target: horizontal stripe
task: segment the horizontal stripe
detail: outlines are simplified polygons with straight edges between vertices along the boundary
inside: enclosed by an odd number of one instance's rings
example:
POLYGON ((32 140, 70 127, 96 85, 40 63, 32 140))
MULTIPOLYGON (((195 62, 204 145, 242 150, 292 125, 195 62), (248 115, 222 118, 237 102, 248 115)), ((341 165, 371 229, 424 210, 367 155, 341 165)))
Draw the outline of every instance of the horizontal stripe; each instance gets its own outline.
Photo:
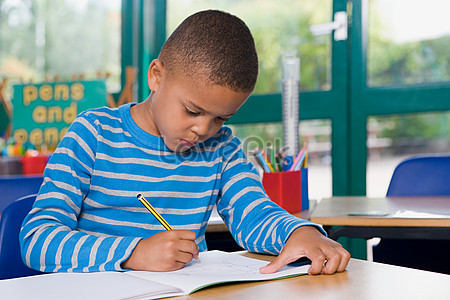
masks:
POLYGON ((154 182, 173 181, 196 182, 208 182, 217 178, 217 174, 213 174, 206 177, 202 176, 191 176, 175 175, 171 175, 159 178, 155 177, 151 177, 140 175, 123 173, 119 173, 100 171, 95 171, 95 176, 100 176, 106 179, 123 179, 125 175, 127 180, 131 180, 145 182, 154 182))
POLYGON ((182 166, 197 167, 211 167, 215 165, 220 162, 220 158, 217 158, 213 161, 188 161, 184 160, 179 164, 174 164, 173 162, 176 162, 175 159, 165 159, 173 163, 158 161, 154 160, 149 157, 148 159, 121 157, 116 157, 106 154, 102 153, 98 153, 97 159, 115 163, 120 164, 137 164, 145 166, 151 166, 159 168, 171 170, 179 168, 182 166))

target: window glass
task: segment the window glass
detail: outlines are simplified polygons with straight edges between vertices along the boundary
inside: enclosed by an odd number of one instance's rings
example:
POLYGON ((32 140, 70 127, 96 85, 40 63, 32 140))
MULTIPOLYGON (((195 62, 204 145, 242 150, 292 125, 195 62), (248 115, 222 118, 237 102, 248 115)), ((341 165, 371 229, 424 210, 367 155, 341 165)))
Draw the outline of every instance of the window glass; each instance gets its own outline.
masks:
POLYGON ((121 0, 37 0, 33 1, 19 0, 2 0, 0 4, 0 77, 8 77, 12 83, 19 80, 38 82, 45 80, 48 75, 52 80, 56 75, 59 80, 69 80, 75 76, 81 76, 87 79, 97 78, 98 71, 104 76, 109 74, 108 87, 108 92, 116 92, 120 90, 121 59, 120 54, 121 32, 121 0))
POLYGON ((425 1, 419 0, 370 0, 369 13, 367 72, 367 86, 374 86, 415 84, 450 81, 450 32, 450 19, 448 15, 450 8, 450 0, 429 0, 425 1))
POLYGON ((440 112, 438 113, 425 113, 406 115, 398 115, 378 117, 370 117, 368 120, 368 138, 367 142, 368 150, 367 179, 367 195, 370 197, 385 197, 391 177, 396 166, 404 159, 413 155, 435 153, 448 153, 450 148, 450 112, 440 112))
MULTIPOLYGON (((300 143, 308 142, 308 171, 309 197, 316 200, 332 196, 331 148, 331 124, 330 120, 307 120, 299 122, 300 143)), ((234 134, 241 139, 243 146, 248 158, 259 168, 253 155, 253 150, 260 149, 265 149, 271 145, 276 149, 282 148, 283 142, 283 129, 281 123, 267 123, 265 124, 231 125, 234 134)), ((262 172, 262 168, 258 171, 262 172)))
POLYGON ((280 58, 284 50, 297 50, 301 60, 301 68, 300 86, 302 90, 330 90, 331 40, 329 34, 321 36, 313 36, 309 30, 310 25, 321 23, 330 22, 332 13, 332 0, 304 0, 296 1, 282 0, 278 1, 268 0, 249 1, 227 0, 167 0, 167 36, 171 33, 186 17, 198 11, 206 9, 220 9, 231 13, 243 19, 249 27, 254 37, 260 62, 260 72, 254 94, 281 93, 281 63, 280 58))

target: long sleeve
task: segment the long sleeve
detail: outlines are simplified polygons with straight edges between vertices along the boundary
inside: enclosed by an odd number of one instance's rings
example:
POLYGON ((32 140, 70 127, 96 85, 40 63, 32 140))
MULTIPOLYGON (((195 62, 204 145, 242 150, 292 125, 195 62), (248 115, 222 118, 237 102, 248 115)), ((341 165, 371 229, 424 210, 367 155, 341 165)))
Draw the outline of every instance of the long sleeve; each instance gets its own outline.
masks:
POLYGON ((44 181, 36 201, 31 211, 24 221, 20 235, 21 251, 24 262, 30 267, 45 272, 79 272, 113 270, 122 270, 120 264, 128 257, 140 238, 133 237, 92 234, 78 230, 78 222, 84 201, 90 191, 91 177, 93 172, 97 140, 97 131, 85 114, 76 119, 61 142, 59 146, 51 157, 44 173, 44 181))
POLYGON ((277 254, 281 251, 286 241, 294 230, 301 226, 307 225, 314 226, 324 234, 326 234, 321 227, 314 223, 300 219, 290 214, 269 199, 263 188, 259 174, 252 164, 246 157, 242 149, 242 145, 238 139, 230 135, 227 144, 228 153, 224 162, 221 180, 221 196, 218 202, 218 211, 224 220, 232 235, 239 245, 248 250, 254 252, 277 254))

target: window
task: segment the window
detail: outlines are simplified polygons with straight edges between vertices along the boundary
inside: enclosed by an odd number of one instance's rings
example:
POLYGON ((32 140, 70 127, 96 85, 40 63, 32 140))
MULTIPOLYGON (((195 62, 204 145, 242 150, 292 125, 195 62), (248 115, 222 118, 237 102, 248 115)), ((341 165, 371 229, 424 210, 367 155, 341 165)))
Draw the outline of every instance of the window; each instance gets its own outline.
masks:
POLYGON ((37 82, 47 79, 71 80, 75 76, 81 76, 87 79, 97 78, 97 71, 104 76, 109 73, 108 88, 109 92, 116 92, 120 90, 121 59, 120 55, 121 31, 121 0, 60 0, 56 1, 44 0, 27 1, 23 0, 5 0, 0 2, 0 77, 8 77, 12 83, 23 80, 37 82))
POLYGON ((435 112, 431 113, 424 113, 375 117, 370 117, 368 123, 368 138, 367 195, 373 197, 385 197, 391 177, 396 166, 403 160, 413 155, 439 153, 447 153, 450 148, 450 112, 435 112))
POLYGON ((420 0, 371 0, 369 10, 368 75, 368 86, 377 86, 426 83, 450 81, 450 29, 450 20, 447 15, 450 10, 450 2, 445 0, 430 0, 425 2, 420 0))
POLYGON ((167 0, 167 36, 187 17, 195 12, 207 9, 217 9, 226 11, 236 15, 245 21, 254 36, 260 63, 260 72, 254 94, 281 93, 281 62, 280 57, 285 50, 297 49, 301 60, 301 75, 300 86, 301 90, 330 90, 331 46, 329 35, 315 36, 308 30, 311 25, 319 23, 329 22, 332 14, 332 0, 272 1, 273 0, 242 1, 228 0, 224 1, 198 0, 167 0))
POLYGON ((367 171, 367 195, 375 197, 385 196, 394 168, 406 157, 420 154, 448 152, 450 146, 448 84, 450 78, 450 21, 446 13, 450 8, 450 2, 443 0, 431 0, 426 2, 418 0, 370 0, 368 8, 367 86, 367 97, 362 97, 361 105, 365 106, 369 101, 383 108, 382 114, 387 116, 377 116, 381 111, 373 106, 377 113, 368 117, 367 128, 367 146, 368 150, 367 171))

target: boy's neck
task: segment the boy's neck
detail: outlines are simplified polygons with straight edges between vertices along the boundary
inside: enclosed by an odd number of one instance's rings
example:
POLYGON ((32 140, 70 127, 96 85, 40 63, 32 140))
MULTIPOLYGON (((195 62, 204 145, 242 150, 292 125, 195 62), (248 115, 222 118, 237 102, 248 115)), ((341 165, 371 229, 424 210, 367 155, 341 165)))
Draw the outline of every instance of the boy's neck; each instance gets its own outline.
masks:
POLYGON ((130 110, 131 116, 133 120, 141 129, 150 134, 159 137, 161 136, 158 129, 156 127, 153 120, 153 112, 151 106, 151 94, 146 100, 136 105, 131 106, 130 110))

